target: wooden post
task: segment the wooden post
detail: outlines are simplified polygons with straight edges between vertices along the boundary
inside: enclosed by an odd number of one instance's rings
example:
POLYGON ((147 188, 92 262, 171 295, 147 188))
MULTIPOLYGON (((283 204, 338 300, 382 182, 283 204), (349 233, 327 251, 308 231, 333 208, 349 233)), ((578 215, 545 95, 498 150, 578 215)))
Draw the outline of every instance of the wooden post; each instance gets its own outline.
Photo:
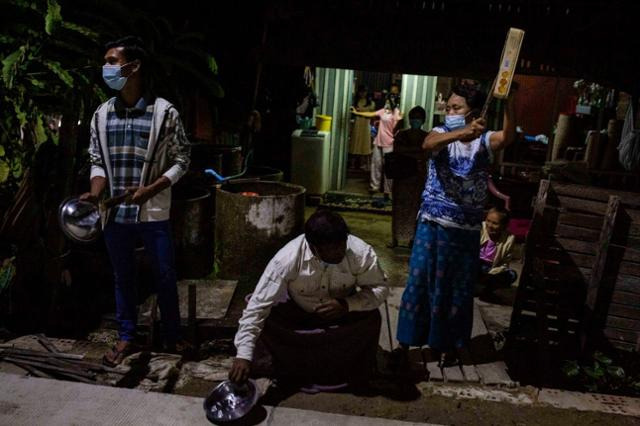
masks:
POLYGON ((603 326, 603 321, 598 312, 598 300, 606 265, 608 251, 615 225, 617 214, 621 201, 619 196, 610 196, 595 254, 594 263, 592 267, 591 276, 588 284, 585 305, 585 311, 583 321, 583 332, 581 335, 581 346, 583 350, 590 335, 593 335, 595 329, 603 326))
POLYGON ((550 180, 541 180, 538 193, 535 199, 533 217, 531 227, 527 235, 525 244, 523 268, 522 268, 520 284, 516 296, 513 307, 510 325, 510 333, 516 332, 519 324, 519 316, 521 315, 522 305, 526 285, 528 280, 530 280, 533 267, 533 256, 536 242, 536 238, 543 228, 543 218, 547 197, 550 187, 550 180))
MULTIPOLYGON (((535 248, 540 235, 544 228, 544 212, 550 187, 550 181, 546 180, 541 180, 538 193, 535 201, 534 208, 533 217, 530 230, 527 236, 525 245, 524 262, 521 274, 520 284, 517 290, 511 317, 509 332, 510 338, 515 344, 522 325, 521 320, 523 305, 526 299, 527 287, 532 284, 538 289, 537 275, 545 272, 539 270, 545 265, 534 264, 535 260, 534 258, 535 248)), ((516 369, 520 370, 522 361, 516 360, 516 369)), ((538 335, 539 339, 546 338, 546 333, 538 335)), ((538 321, 539 328, 545 325, 538 321)), ((538 342, 542 351, 543 346, 542 342, 538 342)), ((512 349, 519 352, 519 348, 515 347, 512 349)), ((544 369, 543 364, 539 368, 544 369)), ((536 299, 541 300, 537 296, 536 299)))
POLYGON ((196 308, 197 304, 196 293, 196 284, 188 284, 188 325, 190 340, 195 349, 197 346, 197 327, 196 308))

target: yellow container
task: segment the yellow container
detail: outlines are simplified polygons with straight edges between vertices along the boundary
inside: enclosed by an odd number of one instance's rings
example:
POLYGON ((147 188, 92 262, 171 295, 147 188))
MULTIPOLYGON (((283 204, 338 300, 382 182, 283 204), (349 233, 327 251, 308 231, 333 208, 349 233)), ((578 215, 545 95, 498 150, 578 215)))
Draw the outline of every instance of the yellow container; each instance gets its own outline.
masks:
POLYGON ((330 132, 331 130, 332 117, 331 116, 323 115, 316 115, 316 127, 318 131, 330 132))

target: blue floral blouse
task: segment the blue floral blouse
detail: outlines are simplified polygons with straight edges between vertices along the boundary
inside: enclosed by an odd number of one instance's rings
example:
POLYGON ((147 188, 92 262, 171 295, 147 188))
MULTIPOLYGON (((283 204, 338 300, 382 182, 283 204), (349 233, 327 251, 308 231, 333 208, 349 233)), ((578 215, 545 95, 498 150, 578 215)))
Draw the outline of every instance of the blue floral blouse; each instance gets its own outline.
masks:
MULTIPOLYGON (((453 227, 472 230, 479 230, 484 217, 484 209, 487 199, 488 177, 488 168, 493 159, 493 155, 489 143, 491 132, 487 132, 471 142, 465 142, 456 141, 437 151, 433 152, 429 166, 428 176, 422 196, 422 203, 419 213, 419 219, 433 221, 445 227, 453 227)), ((443 133, 447 132, 447 127, 435 127, 432 131, 443 133)))

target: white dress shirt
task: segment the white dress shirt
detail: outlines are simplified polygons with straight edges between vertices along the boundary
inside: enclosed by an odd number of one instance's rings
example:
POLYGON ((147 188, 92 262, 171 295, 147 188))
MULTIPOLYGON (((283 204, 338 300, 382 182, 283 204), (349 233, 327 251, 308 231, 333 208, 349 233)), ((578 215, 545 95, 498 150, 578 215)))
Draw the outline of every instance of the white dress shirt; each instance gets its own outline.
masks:
POLYGON ((269 263, 264 271, 240 320, 234 343, 237 349, 237 358, 252 360, 255 344, 262 330, 265 321, 274 305, 286 301, 288 296, 305 311, 311 313, 319 305, 332 299, 343 298, 347 302, 349 311, 364 311, 376 309, 387 297, 388 292, 386 275, 379 266, 377 256, 373 248, 362 240, 352 235, 348 236, 345 256, 339 264, 326 264, 312 253, 303 233, 285 245, 269 263))

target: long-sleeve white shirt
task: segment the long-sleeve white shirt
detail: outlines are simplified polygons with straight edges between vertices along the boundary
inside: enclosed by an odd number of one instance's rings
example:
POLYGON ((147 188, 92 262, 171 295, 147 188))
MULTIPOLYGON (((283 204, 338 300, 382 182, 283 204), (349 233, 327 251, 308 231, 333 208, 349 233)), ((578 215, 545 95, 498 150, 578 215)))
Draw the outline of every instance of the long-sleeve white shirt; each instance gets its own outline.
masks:
POLYGON ((237 358, 252 360, 255 344, 262 330, 265 321, 273 305, 285 301, 288 296, 305 311, 312 312, 320 304, 336 298, 343 298, 347 302, 349 311, 364 311, 376 309, 387 297, 388 292, 386 275, 379 266, 377 256, 373 248, 362 240, 352 235, 348 236, 346 254, 339 264, 325 264, 312 253, 303 233, 285 245, 268 264, 256 287, 239 323, 239 327, 234 342, 237 349, 237 358))

